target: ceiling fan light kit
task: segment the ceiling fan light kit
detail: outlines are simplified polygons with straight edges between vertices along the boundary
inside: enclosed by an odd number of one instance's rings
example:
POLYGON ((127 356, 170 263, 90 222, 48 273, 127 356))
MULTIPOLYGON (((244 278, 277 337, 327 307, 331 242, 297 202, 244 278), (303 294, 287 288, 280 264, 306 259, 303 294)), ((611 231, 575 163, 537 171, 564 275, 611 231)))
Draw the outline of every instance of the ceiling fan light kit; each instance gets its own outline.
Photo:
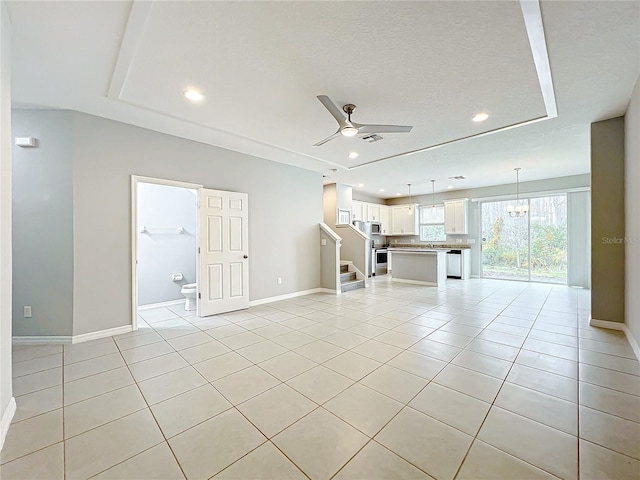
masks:
POLYGON ((361 134, 372 136, 383 133, 409 133, 413 126, 389 125, 361 124, 351 121, 351 115, 357 107, 353 104, 346 104, 341 108, 347 116, 345 117, 338 107, 334 104, 328 96, 324 95, 316 96, 338 123, 338 129, 335 133, 313 145, 320 146, 341 135, 347 137, 352 137, 361 134))

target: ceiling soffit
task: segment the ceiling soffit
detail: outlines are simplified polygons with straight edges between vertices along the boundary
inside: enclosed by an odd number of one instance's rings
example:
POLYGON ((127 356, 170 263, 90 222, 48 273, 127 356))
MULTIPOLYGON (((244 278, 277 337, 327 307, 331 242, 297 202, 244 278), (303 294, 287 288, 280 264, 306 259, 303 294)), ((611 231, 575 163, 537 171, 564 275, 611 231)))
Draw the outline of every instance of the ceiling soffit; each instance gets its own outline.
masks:
POLYGON ((133 2, 109 89, 109 98, 245 140, 295 153, 348 170, 429 150, 557 116, 539 4, 531 2, 483 2, 437 2, 133 2), (327 93, 338 106, 351 102, 358 106, 352 120, 362 123, 408 124, 414 127, 410 134, 386 134, 382 141, 369 144, 357 138, 339 138, 320 147, 311 146, 337 129, 335 121, 315 97, 327 93), (192 86, 206 94, 204 103, 196 105, 186 102, 181 93, 192 86), (469 120, 476 111, 489 111, 490 119, 478 125, 469 120), (358 159, 348 159, 348 153, 357 148, 358 159))

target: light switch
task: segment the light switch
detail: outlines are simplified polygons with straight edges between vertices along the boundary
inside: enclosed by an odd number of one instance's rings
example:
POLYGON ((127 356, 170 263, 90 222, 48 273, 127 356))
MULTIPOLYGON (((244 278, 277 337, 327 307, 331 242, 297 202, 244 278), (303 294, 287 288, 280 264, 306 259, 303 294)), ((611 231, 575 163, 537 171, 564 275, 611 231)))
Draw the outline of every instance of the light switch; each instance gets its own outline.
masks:
POLYGON ((327 244, 327 243, 326 239, 321 239, 321 244, 322 246, 326 246, 327 244))

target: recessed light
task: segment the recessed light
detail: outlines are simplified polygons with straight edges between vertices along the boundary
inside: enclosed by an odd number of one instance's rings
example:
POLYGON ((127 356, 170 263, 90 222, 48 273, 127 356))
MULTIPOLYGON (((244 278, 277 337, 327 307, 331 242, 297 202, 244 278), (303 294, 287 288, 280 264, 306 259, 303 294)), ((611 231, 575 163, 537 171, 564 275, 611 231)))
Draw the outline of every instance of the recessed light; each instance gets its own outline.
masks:
POLYGON ((386 190, 383 189, 379 189, 380 192, 384 192, 386 190))
POLYGON ((356 185, 361 188, 364 187, 364 184, 363 184, 359 183, 361 184, 356 185))
POLYGON ((195 89, 189 89, 184 92, 184 96, 189 100, 193 102, 198 102, 203 101, 204 97, 201 92, 195 89))
POLYGON ((477 122, 482 122, 488 119, 489 117, 489 115, 485 112, 479 112, 472 117, 472 121, 477 122))
POLYGON ((449 185, 448 187, 447 185, 447 189, 452 189, 455 187, 453 185, 449 185))
POLYGON ((358 157, 360 155, 356 152, 350 152, 348 156, 350 159, 354 159, 358 157))

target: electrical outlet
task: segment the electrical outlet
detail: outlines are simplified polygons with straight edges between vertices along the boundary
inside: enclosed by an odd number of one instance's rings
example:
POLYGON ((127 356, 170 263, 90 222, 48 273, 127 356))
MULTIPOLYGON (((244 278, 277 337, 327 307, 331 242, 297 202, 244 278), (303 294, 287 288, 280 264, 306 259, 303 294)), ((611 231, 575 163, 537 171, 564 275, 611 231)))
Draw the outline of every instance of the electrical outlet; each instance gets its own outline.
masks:
POLYGON ((411 239, 410 241, 412 244, 415 243, 415 239, 411 239))
POLYGON ((32 318, 32 307, 30 306, 24 306, 24 318, 32 318))
POLYGON ((460 244, 461 242, 462 244, 462 239, 456 239, 456 243, 460 244))
POLYGON ((326 246, 327 244, 327 240, 325 239, 321 239, 321 246, 326 246))
POLYGON ((475 239, 473 239, 469 238, 468 240, 467 238, 467 244, 475 244, 475 239))
POLYGON ((282 284, 282 277, 277 277, 277 284, 280 285, 282 284))

